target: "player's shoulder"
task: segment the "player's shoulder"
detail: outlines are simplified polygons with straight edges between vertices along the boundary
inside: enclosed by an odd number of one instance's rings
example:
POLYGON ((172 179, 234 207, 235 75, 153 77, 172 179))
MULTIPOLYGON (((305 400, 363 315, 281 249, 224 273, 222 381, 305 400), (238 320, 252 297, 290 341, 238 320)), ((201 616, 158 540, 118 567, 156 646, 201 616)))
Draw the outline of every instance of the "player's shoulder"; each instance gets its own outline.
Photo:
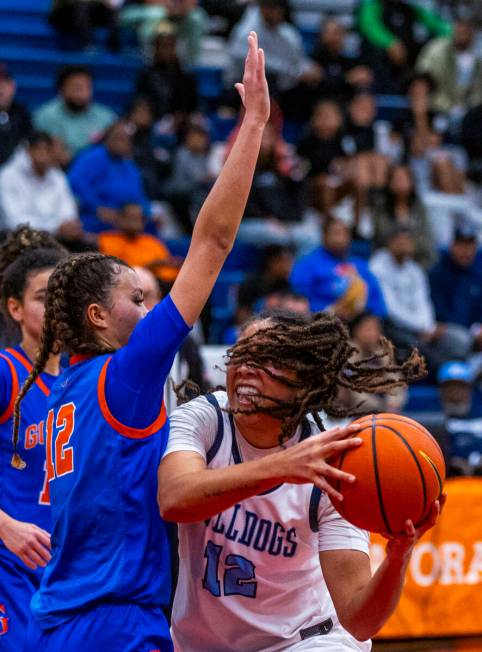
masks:
POLYGON ((200 418, 206 418, 215 421, 218 417, 218 413, 228 407, 228 398, 226 392, 222 391, 216 391, 209 394, 199 396, 177 407, 172 413, 170 418, 171 422, 175 422, 177 418, 183 418, 187 415, 196 416, 200 418))

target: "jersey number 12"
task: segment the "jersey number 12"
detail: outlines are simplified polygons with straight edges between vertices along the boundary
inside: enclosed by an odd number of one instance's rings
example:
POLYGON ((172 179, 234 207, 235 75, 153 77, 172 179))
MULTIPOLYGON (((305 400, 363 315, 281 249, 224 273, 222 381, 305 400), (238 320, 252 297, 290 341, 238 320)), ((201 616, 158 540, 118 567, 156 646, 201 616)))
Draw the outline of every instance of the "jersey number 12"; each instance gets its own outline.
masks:
MULTIPOLYGON (((257 583, 255 576, 255 566, 251 561, 240 555, 228 554, 225 558, 225 570, 223 580, 223 596, 236 595, 252 598, 256 598, 257 583)), ((207 590, 215 597, 221 597, 221 583, 218 576, 220 559, 223 547, 208 540, 205 551, 204 556, 207 560, 203 582, 203 588, 207 590)))
POLYGON ((75 428, 75 406, 72 402, 61 406, 55 415, 53 410, 49 411, 46 422, 46 439, 45 443, 46 449, 46 480, 39 501, 42 505, 50 502, 49 487, 49 482, 53 479, 60 477, 73 472, 74 468, 74 451, 72 446, 67 446, 75 428))

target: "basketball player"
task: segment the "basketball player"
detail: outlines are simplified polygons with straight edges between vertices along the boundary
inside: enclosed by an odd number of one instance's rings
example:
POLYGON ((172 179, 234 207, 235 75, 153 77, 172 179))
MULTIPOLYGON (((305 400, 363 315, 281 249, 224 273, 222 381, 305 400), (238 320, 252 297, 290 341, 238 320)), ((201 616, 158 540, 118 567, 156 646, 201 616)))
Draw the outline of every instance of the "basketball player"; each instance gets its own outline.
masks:
POLYGON ((362 392, 384 391, 420 374, 420 361, 415 352, 402 367, 389 362, 383 371, 366 361, 353 362, 354 349, 349 344, 347 331, 336 317, 320 313, 310 321, 294 315, 261 317, 247 326, 237 344, 228 353, 227 392, 216 392, 184 404, 172 413, 168 446, 159 470, 159 504, 164 518, 179 522, 179 578, 173 606, 172 633, 176 652, 239 652, 287 650, 325 650, 331 652, 371 649, 369 638, 379 630, 398 602, 410 554, 415 541, 435 523, 440 505, 434 502, 428 519, 416 530, 409 520, 404 535, 389 538, 386 559, 372 578, 368 555, 368 534, 349 524, 334 510, 328 496, 341 496, 327 481, 327 477, 353 483, 354 478, 328 464, 333 455, 360 444, 355 425, 324 432, 305 415, 323 410, 341 415, 334 400, 341 385, 362 392))
MULTIPOLYGON (((236 85, 245 107, 245 117, 233 150, 196 220, 189 252, 169 295, 147 314, 137 274, 121 260, 95 253, 72 256, 58 264, 49 280, 41 345, 33 370, 19 395, 19 403, 52 353, 62 348, 70 353, 73 362, 54 384, 48 406, 46 425, 46 456, 52 508, 52 558, 46 569, 38 592, 32 598, 32 613, 25 651, 30 652, 148 652, 173 650, 162 608, 170 599, 169 558, 165 527, 157 507, 157 471, 167 438, 166 411, 163 402, 163 387, 176 352, 203 308, 234 241, 244 211, 260 147, 263 130, 269 115, 269 97, 264 70, 264 57, 253 31, 250 35, 243 83, 236 85)), ((15 445, 18 423, 13 424, 15 445)))
POLYGON ((20 474, 11 467, 13 408, 20 385, 24 382, 31 369, 39 348, 47 281, 55 265, 67 254, 50 235, 22 226, 10 234, 0 250, 0 263, 2 310, 10 326, 14 326, 17 345, 0 351, 0 618, 0 649, 4 652, 16 652, 23 650, 27 629, 30 599, 38 588, 43 570, 50 558, 50 504, 45 470, 44 421, 47 399, 52 385, 59 373, 59 356, 51 356, 44 372, 37 380, 26 401, 20 425, 20 450, 29 468, 20 474))

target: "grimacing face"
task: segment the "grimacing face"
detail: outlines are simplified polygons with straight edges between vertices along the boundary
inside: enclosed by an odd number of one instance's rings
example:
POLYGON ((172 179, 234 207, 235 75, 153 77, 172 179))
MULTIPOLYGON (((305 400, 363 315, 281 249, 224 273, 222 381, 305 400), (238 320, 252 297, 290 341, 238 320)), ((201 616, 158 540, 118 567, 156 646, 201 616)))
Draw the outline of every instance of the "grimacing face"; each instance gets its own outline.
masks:
MULTIPOLYGON (((271 407, 275 404, 267 399, 256 400, 257 396, 263 395, 272 397, 279 400, 290 402, 294 400, 297 390, 277 380, 264 371, 246 364, 228 365, 227 372, 227 390, 230 406, 233 410, 248 410, 253 407, 253 398, 258 405, 271 407)), ((262 339, 262 331, 270 326, 270 321, 267 319, 252 323, 242 332, 240 339, 257 334, 262 339)), ((274 374, 280 374, 294 380, 296 376, 294 371, 280 368, 271 363, 266 367, 274 374)), ((259 415, 243 416, 244 419, 255 418, 259 415)))

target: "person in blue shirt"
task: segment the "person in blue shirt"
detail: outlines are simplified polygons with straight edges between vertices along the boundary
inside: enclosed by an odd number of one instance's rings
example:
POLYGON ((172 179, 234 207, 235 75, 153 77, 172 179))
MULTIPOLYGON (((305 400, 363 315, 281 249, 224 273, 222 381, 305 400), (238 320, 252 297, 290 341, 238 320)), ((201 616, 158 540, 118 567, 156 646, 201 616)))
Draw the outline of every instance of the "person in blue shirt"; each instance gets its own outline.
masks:
POLYGON ((442 254, 439 261, 429 273, 431 293, 437 320, 442 323, 455 323, 466 328, 470 329, 475 339, 474 343, 478 349, 482 348, 482 274, 480 262, 477 258, 478 247, 477 232, 471 224, 461 222, 455 230, 453 241, 448 251, 442 254))
MULTIPOLYGON (((32 613, 25 652, 55 652, 64 649, 74 652, 172 652, 172 643, 162 609, 170 599, 169 554, 165 527, 157 501, 157 469, 167 442, 168 429, 162 389, 176 353, 203 308, 234 241, 243 214, 259 152, 263 130, 269 116, 269 95, 265 77, 263 52, 258 49, 256 33, 251 32, 243 82, 236 85, 245 107, 245 116, 234 147, 197 218, 189 252, 169 295, 149 313, 145 307, 140 283, 135 271, 118 259, 93 253, 71 256, 57 266, 49 282, 41 347, 31 375, 19 394, 18 406, 53 351, 66 350, 72 356, 71 367, 62 374, 52 389, 46 419, 46 463, 52 506, 52 557, 31 604, 32 613)), ((17 441, 17 419, 14 425, 14 445, 17 441)))
POLYGON ((19 426, 19 450, 29 467, 20 474, 11 466, 13 449, 11 439, 14 403, 20 387, 29 374, 38 351, 48 279, 53 269, 66 253, 50 235, 22 226, 10 234, 0 250, 1 297, 3 311, 9 327, 14 326, 16 340, 19 344, 0 351, 0 614, 2 621, 0 628, 0 650, 7 652, 17 652, 23 649, 27 630, 30 600, 39 585, 43 569, 50 558, 50 513, 49 496, 45 470, 44 421, 47 399, 54 381, 59 373, 59 355, 50 356, 43 372, 37 379, 25 402, 19 426))
POLYGON ((383 319, 386 314, 386 309, 380 286, 363 259, 350 255, 351 238, 349 228, 340 220, 328 220, 323 227, 323 245, 296 261, 289 281, 296 292, 308 298, 313 312, 329 309, 342 319, 349 320, 366 310, 383 319))
POLYGON ((71 166, 68 177, 74 194, 79 203, 80 218, 85 232, 96 233, 112 229, 119 210, 126 203, 142 204, 145 216, 150 216, 150 208, 148 198, 144 190, 141 172, 133 160, 132 127, 126 120, 119 120, 108 129, 102 143, 80 153, 71 166))

